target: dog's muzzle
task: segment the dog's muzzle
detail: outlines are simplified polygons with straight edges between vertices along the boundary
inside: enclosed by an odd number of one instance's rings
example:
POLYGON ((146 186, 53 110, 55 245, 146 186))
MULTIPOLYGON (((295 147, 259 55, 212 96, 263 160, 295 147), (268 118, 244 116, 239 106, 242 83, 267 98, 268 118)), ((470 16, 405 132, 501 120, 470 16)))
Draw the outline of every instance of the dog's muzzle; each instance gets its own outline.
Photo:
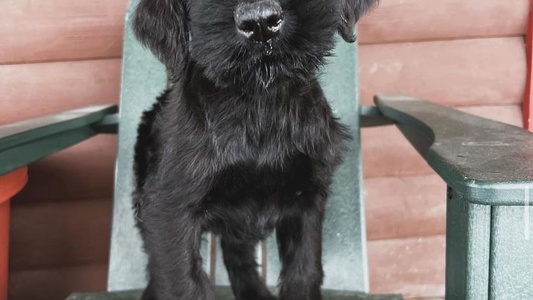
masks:
POLYGON ((278 36, 284 21, 283 11, 278 1, 274 0, 264 0, 251 3, 242 3, 237 6, 234 15, 235 24, 239 33, 254 42, 265 43, 277 36, 278 36))

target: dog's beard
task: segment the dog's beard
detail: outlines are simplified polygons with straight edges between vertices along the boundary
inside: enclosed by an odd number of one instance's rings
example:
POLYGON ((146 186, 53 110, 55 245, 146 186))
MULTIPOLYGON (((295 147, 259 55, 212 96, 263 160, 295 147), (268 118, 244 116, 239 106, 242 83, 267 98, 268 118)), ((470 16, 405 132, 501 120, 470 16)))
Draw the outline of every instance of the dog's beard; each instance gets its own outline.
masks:
POLYGON ((322 57, 296 58, 298 59, 286 57, 281 58, 276 56, 264 55, 251 69, 253 74, 250 78, 252 86, 254 84, 261 88, 266 89, 271 87, 274 83, 285 82, 301 83, 306 81, 318 71, 324 64, 322 57))
POLYGON ((263 45, 256 45, 253 47, 240 47, 232 49, 225 48, 223 52, 214 50, 210 53, 227 54, 216 57, 212 57, 208 60, 198 62, 203 68, 205 76, 212 81, 215 85, 223 88, 230 87, 235 87, 245 92, 255 92, 270 89, 278 83, 301 83, 308 79, 320 69, 324 62, 324 57, 328 53, 306 53, 287 51, 277 45, 267 43, 263 45), (227 55, 228 52, 232 54, 227 55))
POLYGON ((271 42, 265 44, 262 50, 262 58, 260 62, 260 66, 257 68, 258 72, 257 76, 258 80, 263 88, 268 88, 275 80, 277 73, 276 67, 274 66, 273 61, 270 61, 274 50, 271 42))
POLYGON ((269 89, 279 83, 302 82, 306 80, 318 70, 323 63, 321 59, 316 59, 315 63, 310 63, 313 59, 303 60, 295 60, 289 57, 275 55, 264 53, 245 64, 239 65, 234 68, 227 70, 225 78, 232 79, 232 84, 240 87, 245 90, 250 90, 255 91, 269 89), (304 61, 308 63, 304 64, 304 61))
POLYGON ((282 61, 278 56, 274 54, 275 50, 271 42, 270 42, 263 45, 253 53, 251 58, 248 63, 237 67, 237 68, 241 68, 240 73, 244 76, 235 78, 237 82, 251 87, 255 86, 259 88, 266 89, 272 85, 281 74, 282 66, 282 61))
POLYGON ((236 87, 244 91, 256 91, 270 88, 275 82, 288 75, 289 74, 283 74, 283 70, 287 70, 287 68, 278 63, 273 62, 269 60, 260 60, 250 61, 246 64, 234 66, 226 69, 222 72, 210 72, 206 74, 208 78, 214 82, 216 86, 225 87, 236 87))
POLYGON ((258 69, 258 73, 260 73, 256 75, 261 86, 266 89, 267 88, 274 82, 275 75, 274 74, 274 68, 272 65, 268 64, 264 64, 259 68, 258 69))

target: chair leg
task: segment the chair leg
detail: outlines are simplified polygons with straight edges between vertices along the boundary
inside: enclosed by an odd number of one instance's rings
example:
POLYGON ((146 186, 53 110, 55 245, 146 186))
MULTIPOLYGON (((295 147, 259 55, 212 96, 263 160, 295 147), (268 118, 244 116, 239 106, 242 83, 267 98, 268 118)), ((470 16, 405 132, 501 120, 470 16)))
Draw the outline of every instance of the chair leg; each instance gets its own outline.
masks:
POLYGON ((490 299, 500 300, 501 299, 510 300, 533 299, 533 214, 528 211, 533 209, 529 206, 500 206, 492 208, 492 224, 490 270, 490 299))
POLYGON ((489 265, 491 218, 491 206, 472 204, 448 187, 447 211, 446 254, 446 299, 451 300, 463 299, 464 300, 489 300, 489 265))

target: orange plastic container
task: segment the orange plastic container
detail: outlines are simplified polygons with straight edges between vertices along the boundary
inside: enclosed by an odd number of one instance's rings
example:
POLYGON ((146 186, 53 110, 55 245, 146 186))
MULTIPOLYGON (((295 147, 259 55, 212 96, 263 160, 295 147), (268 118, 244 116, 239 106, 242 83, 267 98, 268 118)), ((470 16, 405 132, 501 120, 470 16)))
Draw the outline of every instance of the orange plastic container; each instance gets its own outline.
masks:
POLYGON ((28 177, 27 176, 27 168, 25 167, 2 176, 0 176, 0 300, 7 300, 8 268, 9 235, 10 213, 10 199, 15 195, 26 185, 28 177))

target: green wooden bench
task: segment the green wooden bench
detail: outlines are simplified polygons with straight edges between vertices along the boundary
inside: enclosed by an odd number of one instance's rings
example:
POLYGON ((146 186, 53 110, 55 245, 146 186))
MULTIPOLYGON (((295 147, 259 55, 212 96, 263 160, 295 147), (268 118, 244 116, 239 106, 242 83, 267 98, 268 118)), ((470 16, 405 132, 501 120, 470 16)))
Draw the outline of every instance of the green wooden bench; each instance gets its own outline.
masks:
MULTIPOLYGON (((325 91, 335 112, 350 129, 354 137, 344 163, 336 173, 332 196, 329 201, 324 234, 325 299, 403 299, 397 295, 367 295, 369 290, 364 211, 362 196, 362 180, 359 130, 363 126, 376 126, 395 123, 406 137, 431 166, 448 184, 447 199, 446 299, 495 299, 516 300, 533 299, 533 232, 533 213, 529 213, 533 183, 533 134, 519 128, 467 114, 448 108, 406 96, 376 96, 376 106, 359 107, 356 46, 338 42, 336 52, 322 78, 325 91)), ((138 299, 146 281, 145 268, 146 258, 143 252, 131 209, 133 147, 136 139, 136 129, 142 112, 149 107, 166 86, 166 73, 164 67, 134 39, 131 28, 126 25, 120 114, 116 106, 94 106, 0 127, 0 175, 4 174, 48 156, 98 134, 118 132, 119 136, 108 286, 109 293, 97 294, 73 294, 67 299, 138 299)), ((203 249, 205 268, 216 284, 219 299, 232 299, 228 279, 215 238, 207 234, 203 249)), ((264 279, 269 286, 275 288, 280 267, 274 238, 270 239, 259 248, 259 261, 264 279)), ((131 15, 138 0, 134 0, 128 10, 127 17, 131 15)))

